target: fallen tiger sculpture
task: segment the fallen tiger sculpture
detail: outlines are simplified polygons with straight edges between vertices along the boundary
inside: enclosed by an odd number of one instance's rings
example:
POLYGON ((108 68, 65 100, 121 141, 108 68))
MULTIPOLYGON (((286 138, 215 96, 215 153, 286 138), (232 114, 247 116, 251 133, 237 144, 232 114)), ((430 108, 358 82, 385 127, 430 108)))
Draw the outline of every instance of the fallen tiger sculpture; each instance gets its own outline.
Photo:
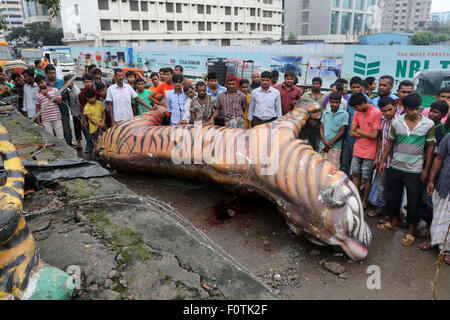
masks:
POLYGON ((10 141, 6 129, 0 125, 0 152, 7 178, 5 184, 0 187, 0 300, 9 299, 20 299, 41 300, 52 299, 57 300, 68 299, 72 296, 74 285, 72 279, 64 272, 56 268, 47 265, 41 260, 33 237, 27 226, 25 219, 22 213, 24 192, 24 171, 19 157, 14 146, 10 141))
POLYGON ((284 216, 289 227, 297 234, 301 233, 315 243, 330 245, 341 249, 353 260, 358 261, 366 257, 372 236, 369 228, 365 222, 362 206, 358 191, 345 174, 335 168, 298 137, 300 131, 310 117, 316 119, 320 117, 319 106, 313 100, 302 100, 292 111, 278 120, 246 130, 214 126, 188 125, 170 126, 162 124, 167 115, 164 108, 151 111, 110 128, 101 138, 96 150, 100 158, 114 169, 129 172, 152 172, 213 181, 224 186, 246 192, 253 192, 270 199, 284 216))

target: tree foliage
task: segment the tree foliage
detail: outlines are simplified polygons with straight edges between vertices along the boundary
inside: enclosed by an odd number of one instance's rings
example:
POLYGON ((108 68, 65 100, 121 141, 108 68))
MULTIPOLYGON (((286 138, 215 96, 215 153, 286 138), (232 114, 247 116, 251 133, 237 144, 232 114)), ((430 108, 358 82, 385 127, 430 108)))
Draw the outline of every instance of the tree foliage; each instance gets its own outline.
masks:
POLYGON ((413 34, 410 39, 410 43, 414 45, 429 45, 430 43, 433 39, 435 34, 431 31, 420 31, 413 34))
MULTIPOLYGON (((54 17, 59 13, 60 7, 60 0, 35 0, 39 3, 46 6, 48 8, 50 16, 54 17)), ((2 12, 5 9, 0 9, 0 30, 7 29, 8 25, 6 22, 2 12)), ((25 0, 28 2, 34 0, 25 0)))
POLYGON ((443 41, 449 39, 450 39, 450 24, 446 24, 440 28, 440 33, 436 34, 431 31, 422 31, 414 33, 412 37, 410 39, 410 43, 413 45, 430 45, 431 41, 437 41, 435 40, 443 41))
POLYGON ((43 46, 50 45, 62 45, 63 32, 62 29, 59 29, 49 26, 48 23, 37 22, 35 23, 27 24, 23 27, 13 28, 6 38, 7 41, 18 40, 27 40, 32 42, 37 45, 38 43, 42 43, 43 46))

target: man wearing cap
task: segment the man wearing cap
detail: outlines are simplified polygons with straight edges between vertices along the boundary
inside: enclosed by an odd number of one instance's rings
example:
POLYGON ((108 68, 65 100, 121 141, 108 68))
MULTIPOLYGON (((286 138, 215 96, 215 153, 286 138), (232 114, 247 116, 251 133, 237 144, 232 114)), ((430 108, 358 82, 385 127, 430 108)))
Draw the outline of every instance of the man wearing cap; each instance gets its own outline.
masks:
POLYGON ((217 98, 217 108, 213 116, 213 118, 217 117, 222 110, 225 118, 225 126, 231 128, 244 128, 244 121, 243 116, 247 106, 247 100, 246 95, 237 89, 238 79, 234 76, 227 76, 226 81, 226 85, 227 91, 220 92, 217 98))

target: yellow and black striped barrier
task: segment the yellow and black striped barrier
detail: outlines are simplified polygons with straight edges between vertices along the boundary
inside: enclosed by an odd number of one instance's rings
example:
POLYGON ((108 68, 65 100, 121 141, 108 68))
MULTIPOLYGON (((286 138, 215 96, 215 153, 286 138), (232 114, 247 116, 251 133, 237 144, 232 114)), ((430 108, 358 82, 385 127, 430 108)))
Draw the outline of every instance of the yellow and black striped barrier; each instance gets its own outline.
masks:
POLYGON ((10 141, 7 130, 0 124, 0 152, 4 168, 7 175, 6 183, 0 187, 0 300, 7 299, 29 299, 33 300, 62 299, 69 299, 73 292, 73 281, 66 273, 56 268, 47 265, 41 260, 33 237, 22 214, 23 208, 24 186, 24 170, 19 156, 14 146, 10 141))

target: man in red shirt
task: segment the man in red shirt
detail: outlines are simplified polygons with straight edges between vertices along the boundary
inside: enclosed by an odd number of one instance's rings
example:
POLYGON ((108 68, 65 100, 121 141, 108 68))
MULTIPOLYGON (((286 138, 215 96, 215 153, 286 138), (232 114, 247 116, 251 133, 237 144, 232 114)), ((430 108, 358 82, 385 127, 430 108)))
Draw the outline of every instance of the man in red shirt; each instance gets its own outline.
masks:
POLYGON ((293 110, 294 106, 301 97, 301 92, 299 88, 294 84, 295 76, 294 72, 290 71, 285 72, 284 78, 284 82, 274 86, 275 89, 279 90, 281 96, 282 114, 283 115, 293 110))
POLYGON ((361 175, 364 182, 364 192, 362 201, 363 209, 367 209, 368 197, 370 192, 373 170, 373 165, 376 153, 378 136, 381 126, 382 114, 380 110, 368 103, 366 98, 363 93, 358 93, 352 95, 348 103, 356 109, 351 126, 350 136, 356 139, 353 150, 353 156, 351 166, 351 171, 353 175, 353 182, 357 189, 360 185, 361 175))

